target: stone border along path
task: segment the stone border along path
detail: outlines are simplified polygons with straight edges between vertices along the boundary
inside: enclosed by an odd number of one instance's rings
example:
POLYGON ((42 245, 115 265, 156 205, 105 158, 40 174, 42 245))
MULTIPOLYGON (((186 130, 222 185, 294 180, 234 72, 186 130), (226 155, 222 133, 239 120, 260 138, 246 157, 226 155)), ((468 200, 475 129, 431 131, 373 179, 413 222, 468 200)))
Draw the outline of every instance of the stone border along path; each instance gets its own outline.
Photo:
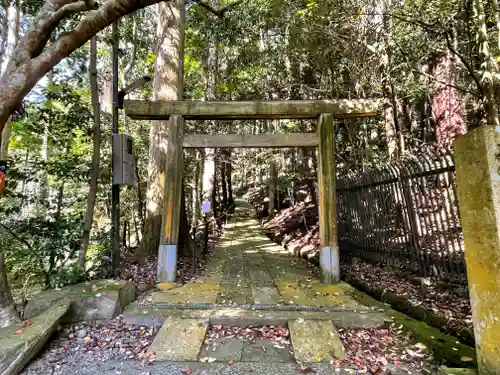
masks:
MULTIPOLYGON (((253 215, 252 209, 245 201, 237 200, 235 213, 228 224, 204 275, 199 279, 184 285, 164 283, 158 285, 158 289, 145 294, 125 310, 124 319, 132 324, 163 324, 149 351, 156 353, 156 361, 198 361, 209 324, 236 325, 242 327, 250 325, 276 325, 289 328, 295 359, 299 362, 319 362, 345 358, 345 354, 334 325, 348 327, 379 327, 388 320, 377 312, 381 309, 364 306, 354 298, 356 290, 348 284, 326 285, 321 283, 319 272, 306 261, 295 257, 266 237, 253 215)), ((269 362, 276 360, 270 355, 269 362)))

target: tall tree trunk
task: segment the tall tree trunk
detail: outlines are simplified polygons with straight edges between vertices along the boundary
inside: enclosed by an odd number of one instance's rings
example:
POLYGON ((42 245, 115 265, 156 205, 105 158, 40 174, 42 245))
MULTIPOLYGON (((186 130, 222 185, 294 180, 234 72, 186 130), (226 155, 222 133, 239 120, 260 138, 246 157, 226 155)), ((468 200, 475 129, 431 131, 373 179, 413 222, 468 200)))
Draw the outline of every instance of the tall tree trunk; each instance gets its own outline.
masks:
POLYGON ((218 165, 217 154, 218 153, 214 152, 213 161, 213 173, 211 183, 212 187, 211 192, 211 205, 213 216, 216 218, 218 214, 217 197, 218 191, 217 170, 218 165))
MULTIPOLYGON (((7 269, 5 263, 5 255, 0 248, 0 328, 8 326, 19 320, 19 316, 12 296, 7 276, 7 269)), ((2 38, 5 37, 5 41, 0 40, 0 44, 5 48, 2 55, 8 61, 19 39, 19 27, 20 19, 19 2, 16 2, 16 6, 12 6, 8 7, 6 2, 3 2, 5 14, 4 15, 7 19, 5 24, 2 27, 2 38)), ((1 136, 0 143, 0 160, 6 160, 8 153, 8 146, 10 139, 10 120, 8 120, 3 128, 0 132, 1 136)), ((0 61, 0 74, 3 73, 2 64, 0 61)))
MULTIPOLYGON (((216 206, 217 188, 217 182, 216 175, 217 171, 216 158, 216 149, 205 149, 206 155, 204 162, 203 190, 207 198, 211 200, 211 205, 212 213, 216 218, 217 204, 216 206)), ((216 100, 217 95, 218 63, 218 56, 216 35, 213 32, 210 36, 207 59, 207 63, 205 99, 208 101, 216 100)), ((215 131, 215 121, 211 121, 209 126, 209 130, 215 131)))
MULTIPOLYGON (((204 160, 200 158, 201 154, 198 150, 195 153, 195 169, 193 174, 193 178, 192 201, 192 214, 191 227, 196 228, 198 224, 201 216, 201 209, 200 192, 202 189, 202 180, 201 167, 204 160)), ((195 228, 195 231, 193 235, 197 234, 195 228)))
MULTIPOLYGON (((174 0, 167 3, 161 3, 157 5, 158 19, 157 34, 158 42, 156 68, 155 66, 154 100, 182 100, 183 96, 184 24, 185 11, 184 0, 174 0)), ((143 238, 137 254, 139 258, 143 258, 157 251, 160 239, 163 208, 165 170, 166 164, 166 149, 168 130, 168 120, 152 121, 149 139, 150 140, 147 189, 146 194, 146 214, 143 238)))
POLYGON ((274 154, 270 162, 270 177, 268 186, 269 190, 269 215, 270 217, 274 217, 276 207, 275 203, 276 197, 276 190, 277 172, 276 163, 274 159, 274 154))
POLYGON ((91 97, 93 108, 93 119, 94 123, 93 130, 93 151, 90 182, 89 191, 87 197, 87 204, 86 213, 83 226, 83 231, 78 258, 78 263, 83 269, 85 266, 86 254, 89 243, 91 230, 93 221, 93 216, 97 192, 100 161, 100 141, 101 137, 100 122, 100 106, 97 79, 97 39, 95 36, 91 39, 90 46, 90 65, 89 70, 91 93, 91 97))
POLYGON ((227 186, 228 196, 228 204, 230 208, 234 203, 233 191, 232 180, 232 153, 231 149, 227 149, 226 152, 226 169, 225 167, 226 175, 227 186))
MULTIPOLYGON (((135 12, 132 16, 132 47, 131 56, 128 62, 122 72, 121 75, 122 86, 126 86, 128 82, 129 75, 131 71, 135 64, 136 59, 137 43, 137 16, 135 12)), ((123 117, 123 122, 125 126, 128 135, 130 132, 128 122, 128 117, 125 111, 122 111, 123 117)))
POLYGON ((226 176, 226 165, 225 154, 226 156, 225 150, 222 150, 221 155, 220 169, 221 171, 220 175, 221 175, 222 198, 222 203, 223 211, 226 211, 228 207, 228 194, 226 176))
POLYGON ((6 0, 1 0, 1 8, 2 6, 4 16, 1 18, 0 22, 0 76, 3 70, 3 65, 5 56, 4 56, 8 38, 8 14, 9 2, 6 0))
MULTIPOLYGON (((19 1, 16 1, 14 6, 9 6, 3 9, 7 12, 3 15, 6 19, 5 24, 2 28, 5 28, 6 34, 1 34, 6 36, 3 46, 5 47, 1 58, 5 58, 5 63, 9 60, 19 40, 20 16, 19 1)), ((10 118, 6 123, 1 133, 0 148, 0 160, 5 160, 8 155, 8 148, 10 140, 11 130, 10 118)), ((2 74, 4 70, 2 62, 0 60, 0 74, 2 74)))
POLYGON ((7 272, 5 264, 4 254, 0 249, 0 328, 8 326, 14 323, 19 320, 19 318, 7 278, 7 272))
POLYGON ((450 145, 453 139, 457 136, 465 133, 467 129, 464 119, 465 113, 465 109, 462 101, 461 94, 456 87, 457 79, 457 70, 454 59, 449 51, 445 52, 438 52, 433 55, 431 59, 431 74, 434 80, 430 82, 430 96, 434 113, 434 122, 437 142, 441 145, 450 145))
POLYGON ((488 36, 485 13, 483 4, 483 0, 474 0, 473 6, 477 24, 477 41, 479 46, 479 50, 482 74, 481 81, 483 93, 483 106, 485 111, 487 124, 493 126, 499 126, 498 108, 495 102, 494 83, 494 75, 496 72, 496 65, 491 54, 488 40, 488 36))
POLYGON ((389 8, 389 4, 386 4, 391 0, 382 0, 381 8, 382 8, 381 16, 382 26, 382 34, 380 40, 380 69, 382 77, 383 105, 384 113, 383 117, 386 135, 389 159, 394 160, 399 159, 401 150, 399 131, 398 116, 396 101, 396 95, 392 81, 391 72, 391 50, 389 45, 391 36, 390 18, 386 13, 389 8))

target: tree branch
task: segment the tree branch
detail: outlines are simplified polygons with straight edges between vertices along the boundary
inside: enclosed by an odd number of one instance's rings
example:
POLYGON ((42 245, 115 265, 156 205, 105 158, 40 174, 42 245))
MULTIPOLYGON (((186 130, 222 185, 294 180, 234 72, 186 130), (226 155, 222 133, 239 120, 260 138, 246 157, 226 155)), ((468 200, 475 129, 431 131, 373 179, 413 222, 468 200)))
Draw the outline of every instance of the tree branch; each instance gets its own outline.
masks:
POLYGON ((46 2, 37 16, 38 21, 27 32, 16 48, 9 62, 5 71, 0 78, 0 132, 2 131, 7 120, 15 109, 20 106, 24 97, 48 71, 78 48, 85 44, 91 37, 108 26, 117 19, 136 10, 161 2, 163 0, 109 0, 97 9, 89 11, 84 17, 71 31, 64 33, 52 44, 44 49, 47 39, 62 19, 67 14, 68 8, 55 17, 54 13, 63 6, 75 2, 70 0, 63 0, 63 5, 46 2), (33 56, 34 51, 41 51, 33 56))
POLYGON ((233 7, 238 5, 244 1, 242 0, 237 0, 219 9, 216 8, 209 4, 203 0, 196 0, 195 3, 196 3, 208 10, 208 11, 221 18, 224 17, 225 13, 233 7))
POLYGON ((447 46, 450 51, 451 52, 456 56, 459 58, 463 65, 464 65, 475 82, 480 92, 482 97, 484 98, 484 94, 483 87, 479 79, 470 65, 461 54, 456 51, 452 45, 448 32, 446 32, 445 35, 447 46))
POLYGON ((19 242, 23 244, 31 251, 34 250, 28 241, 20 237, 8 227, 5 224, 1 223, 0 222, 0 226, 4 228, 9 234, 19 242))

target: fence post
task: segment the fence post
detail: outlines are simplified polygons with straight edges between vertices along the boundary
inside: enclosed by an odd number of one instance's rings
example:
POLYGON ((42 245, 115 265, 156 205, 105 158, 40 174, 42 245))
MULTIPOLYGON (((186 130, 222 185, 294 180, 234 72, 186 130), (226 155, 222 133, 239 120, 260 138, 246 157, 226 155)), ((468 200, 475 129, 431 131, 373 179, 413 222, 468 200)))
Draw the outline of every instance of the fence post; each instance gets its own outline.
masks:
POLYGON ((164 188, 164 203, 162 223, 162 230, 159 248, 157 275, 157 282, 174 282, 177 275, 177 256, 179 233, 181 202, 183 171, 183 138, 184 118, 181 116, 175 115, 170 117, 169 122, 169 132, 167 148, 168 150, 166 164, 164 188))
POLYGON ((320 239, 320 264, 322 272, 322 278, 323 282, 329 284, 340 282, 339 255, 338 240, 337 236, 336 193, 335 154, 335 134, 332 114, 321 114, 318 120, 317 129, 319 141, 318 150, 319 157, 318 170, 319 194, 319 217, 320 239))
POLYGON ((479 374, 500 374, 500 211, 500 178, 499 171, 500 163, 498 158, 500 139, 500 127, 488 126, 482 126, 456 139, 454 143, 456 176, 462 225, 464 236, 465 254, 477 354, 477 358, 479 374))

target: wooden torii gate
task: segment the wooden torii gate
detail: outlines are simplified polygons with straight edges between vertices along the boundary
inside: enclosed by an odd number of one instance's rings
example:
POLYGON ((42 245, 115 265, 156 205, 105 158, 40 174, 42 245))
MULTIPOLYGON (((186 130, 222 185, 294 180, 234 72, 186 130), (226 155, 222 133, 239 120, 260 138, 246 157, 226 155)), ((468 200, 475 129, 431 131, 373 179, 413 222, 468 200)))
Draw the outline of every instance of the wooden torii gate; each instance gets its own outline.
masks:
POLYGON ((183 165, 183 148, 241 148, 318 147, 319 160, 318 167, 320 244, 320 262, 323 283, 335 283, 339 281, 339 253, 337 235, 336 210, 335 142, 334 119, 350 119, 375 116, 380 106, 380 100, 328 100, 252 101, 160 101, 126 100, 123 107, 130 118, 140 120, 169 120, 168 147, 165 178, 164 211, 162 221, 162 230, 159 248, 157 282, 174 282, 177 274, 177 253, 180 218, 183 165), (317 119, 317 133, 267 134, 251 135, 235 134, 198 134, 184 135, 184 120, 247 120, 249 119, 317 119))

